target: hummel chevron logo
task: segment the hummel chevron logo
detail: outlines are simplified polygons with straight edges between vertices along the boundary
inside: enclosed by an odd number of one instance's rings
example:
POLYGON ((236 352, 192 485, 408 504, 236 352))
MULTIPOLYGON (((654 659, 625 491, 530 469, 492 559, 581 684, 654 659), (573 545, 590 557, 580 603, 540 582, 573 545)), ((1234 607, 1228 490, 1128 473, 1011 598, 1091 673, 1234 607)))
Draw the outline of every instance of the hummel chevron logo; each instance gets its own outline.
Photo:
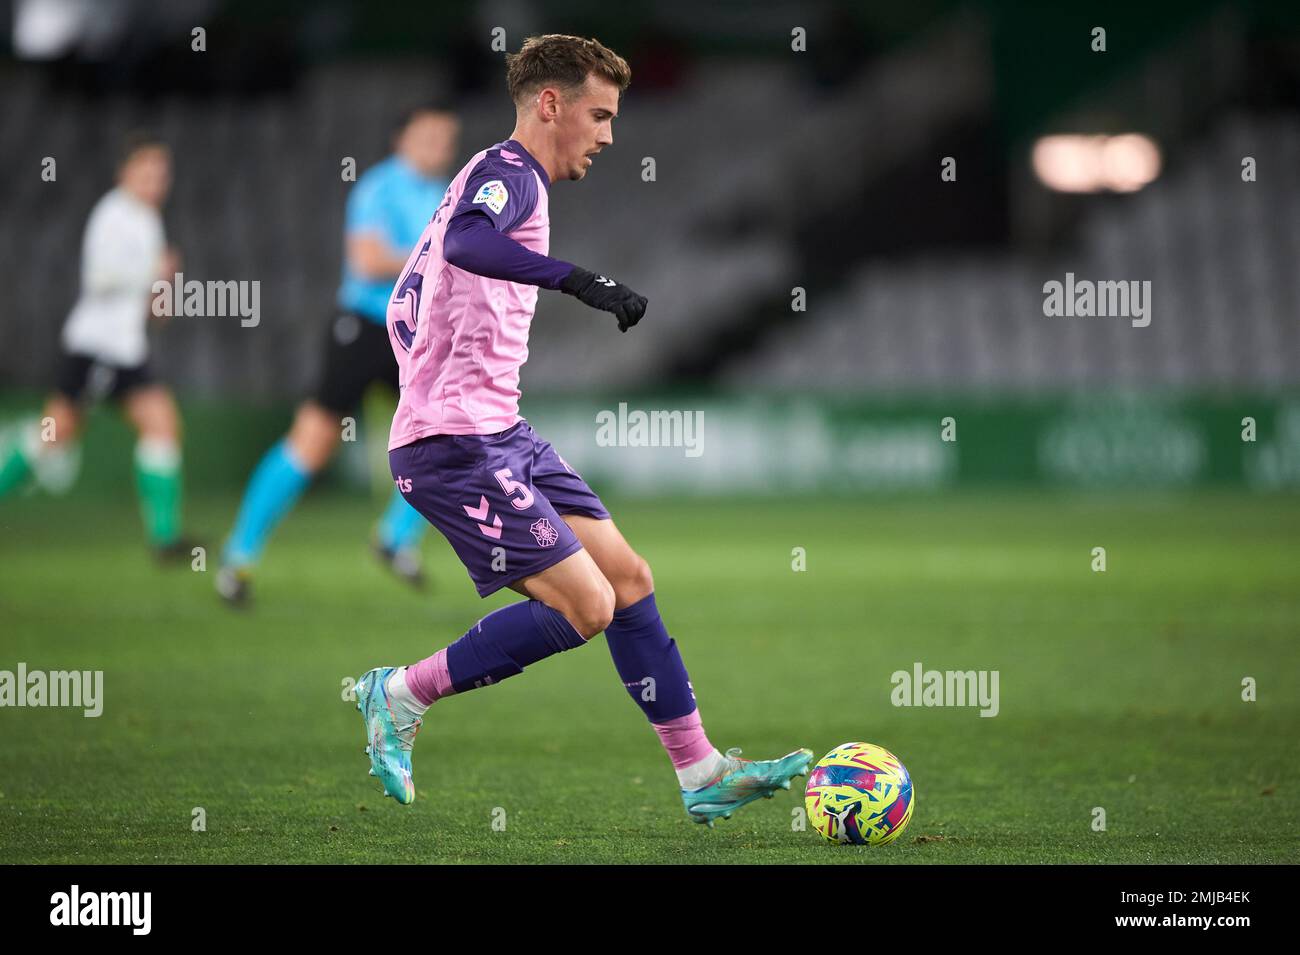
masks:
POLYGON ((499 539, 502 535, 502 522, 499 515, 493 515, 491 527, 485 524, 490 512, 488 500, 485 495, 481 495, 479 507, 477 509, 467 505, 462 505, 468 516, 479 522, 478 527, 483 534, 494 539, 499 539))
POLYGON ((613 287, 617 285, 615 281, 607 278, 602 275, 596 276, 596 282, 609 287, 613 287))

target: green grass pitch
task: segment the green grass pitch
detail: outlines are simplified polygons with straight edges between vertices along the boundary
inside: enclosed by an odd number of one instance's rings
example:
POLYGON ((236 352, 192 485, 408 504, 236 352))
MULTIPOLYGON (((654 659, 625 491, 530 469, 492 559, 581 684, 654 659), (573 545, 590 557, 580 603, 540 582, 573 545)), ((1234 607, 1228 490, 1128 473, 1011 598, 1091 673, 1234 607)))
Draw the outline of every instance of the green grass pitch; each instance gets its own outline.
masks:
MULTIPOLYGON (((417 596, 383 574, 366 550, 372 503, 337 492, 310 495, 282 526, 259 572, 255 608, 238 615, 218 604, 209 573, 155 568, 144 552, 131 499, 89 495, 0 502, 0 669, 103 669, 105 711, 93 720, 66 709, 0 709, 0 845, 6 862, 538 862, 725 863, 1300 862, 1300 498, 1226 493, 1076 495, 966 492, 939 496, 842 496, 762 502, 610 501, 623 532, 653 565, 660 605, 685 658, 712 742, 756 758, 861 739, 891 748, 911 769, 918 803, 909 829, 897 843, 878 849, 831 846, 791 826, 800 788, 748 806, 710 832, 686 819, 667 757, 617 677, 602 641, 545 661, 509 682, 435 704, 413 751, 418 801, 406 809, 382 798, 367 771, 362 724, 341 683, 375 665, 411 662, 446 644, 512 593, 479 602, 455 557, 434 532, 425 544, 437 590, 417 596), (1000 714, 982 719, 973 708, 894 708, 889 675, 918 661, 931 668, 999 671, 1000 714), (1107 548, 1107 572, 1090 570, 1094 546, 1107 548), (1242 678, 1257 680, 1257 702, 1242 702, 1242 678), (807 571, 791 570, 794 547, 806 548, 807 571), (206 832, 191 831, 194 808, 206 811, 206 832), (1093 831, 1094 806, 1106 810, 1106 831, 1093 831)), ((215 552, 236 500, 195 500, 190 520, 215 552)))

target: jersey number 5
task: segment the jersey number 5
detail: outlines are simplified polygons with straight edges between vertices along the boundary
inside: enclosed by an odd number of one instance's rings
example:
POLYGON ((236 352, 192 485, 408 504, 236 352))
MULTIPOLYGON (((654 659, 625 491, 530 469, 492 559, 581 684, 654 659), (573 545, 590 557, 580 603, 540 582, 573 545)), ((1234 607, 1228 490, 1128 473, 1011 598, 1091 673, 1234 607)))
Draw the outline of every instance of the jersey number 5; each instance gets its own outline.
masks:
POLYGON ((420 296, 422 289, 423 275, 420 269, 429 252, 431 240, 426 240, 414 262, 396 289, 392 303, 410 307, 405 309, 405 314, 394 317, 392 324, 395 335, 408 353, 414 340, 417 325, 420 296))

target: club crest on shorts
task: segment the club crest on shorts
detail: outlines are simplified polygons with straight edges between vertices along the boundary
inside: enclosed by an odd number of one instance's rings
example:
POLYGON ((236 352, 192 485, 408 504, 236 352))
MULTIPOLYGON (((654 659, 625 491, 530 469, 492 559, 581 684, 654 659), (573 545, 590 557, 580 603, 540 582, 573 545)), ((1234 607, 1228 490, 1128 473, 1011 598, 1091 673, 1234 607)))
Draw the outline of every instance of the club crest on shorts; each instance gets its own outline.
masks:
POLYGON ((558 533, 545 517, 539 519, 530 525, 530 530, 540 547, 553 547, 559 538, 558 533))

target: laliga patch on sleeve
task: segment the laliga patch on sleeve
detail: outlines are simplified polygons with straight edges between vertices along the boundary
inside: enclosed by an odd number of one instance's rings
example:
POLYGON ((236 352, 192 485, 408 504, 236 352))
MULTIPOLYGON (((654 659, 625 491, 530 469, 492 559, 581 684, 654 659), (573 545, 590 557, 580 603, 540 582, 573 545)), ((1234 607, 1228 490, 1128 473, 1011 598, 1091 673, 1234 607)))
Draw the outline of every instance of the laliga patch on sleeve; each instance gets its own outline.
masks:
POLYGON ((475 204, 485 204, 493 213, 500 214, 508 201, 508 192, 503 182, 499 180, 493 180, 482 185, 471 202, 475 204))

